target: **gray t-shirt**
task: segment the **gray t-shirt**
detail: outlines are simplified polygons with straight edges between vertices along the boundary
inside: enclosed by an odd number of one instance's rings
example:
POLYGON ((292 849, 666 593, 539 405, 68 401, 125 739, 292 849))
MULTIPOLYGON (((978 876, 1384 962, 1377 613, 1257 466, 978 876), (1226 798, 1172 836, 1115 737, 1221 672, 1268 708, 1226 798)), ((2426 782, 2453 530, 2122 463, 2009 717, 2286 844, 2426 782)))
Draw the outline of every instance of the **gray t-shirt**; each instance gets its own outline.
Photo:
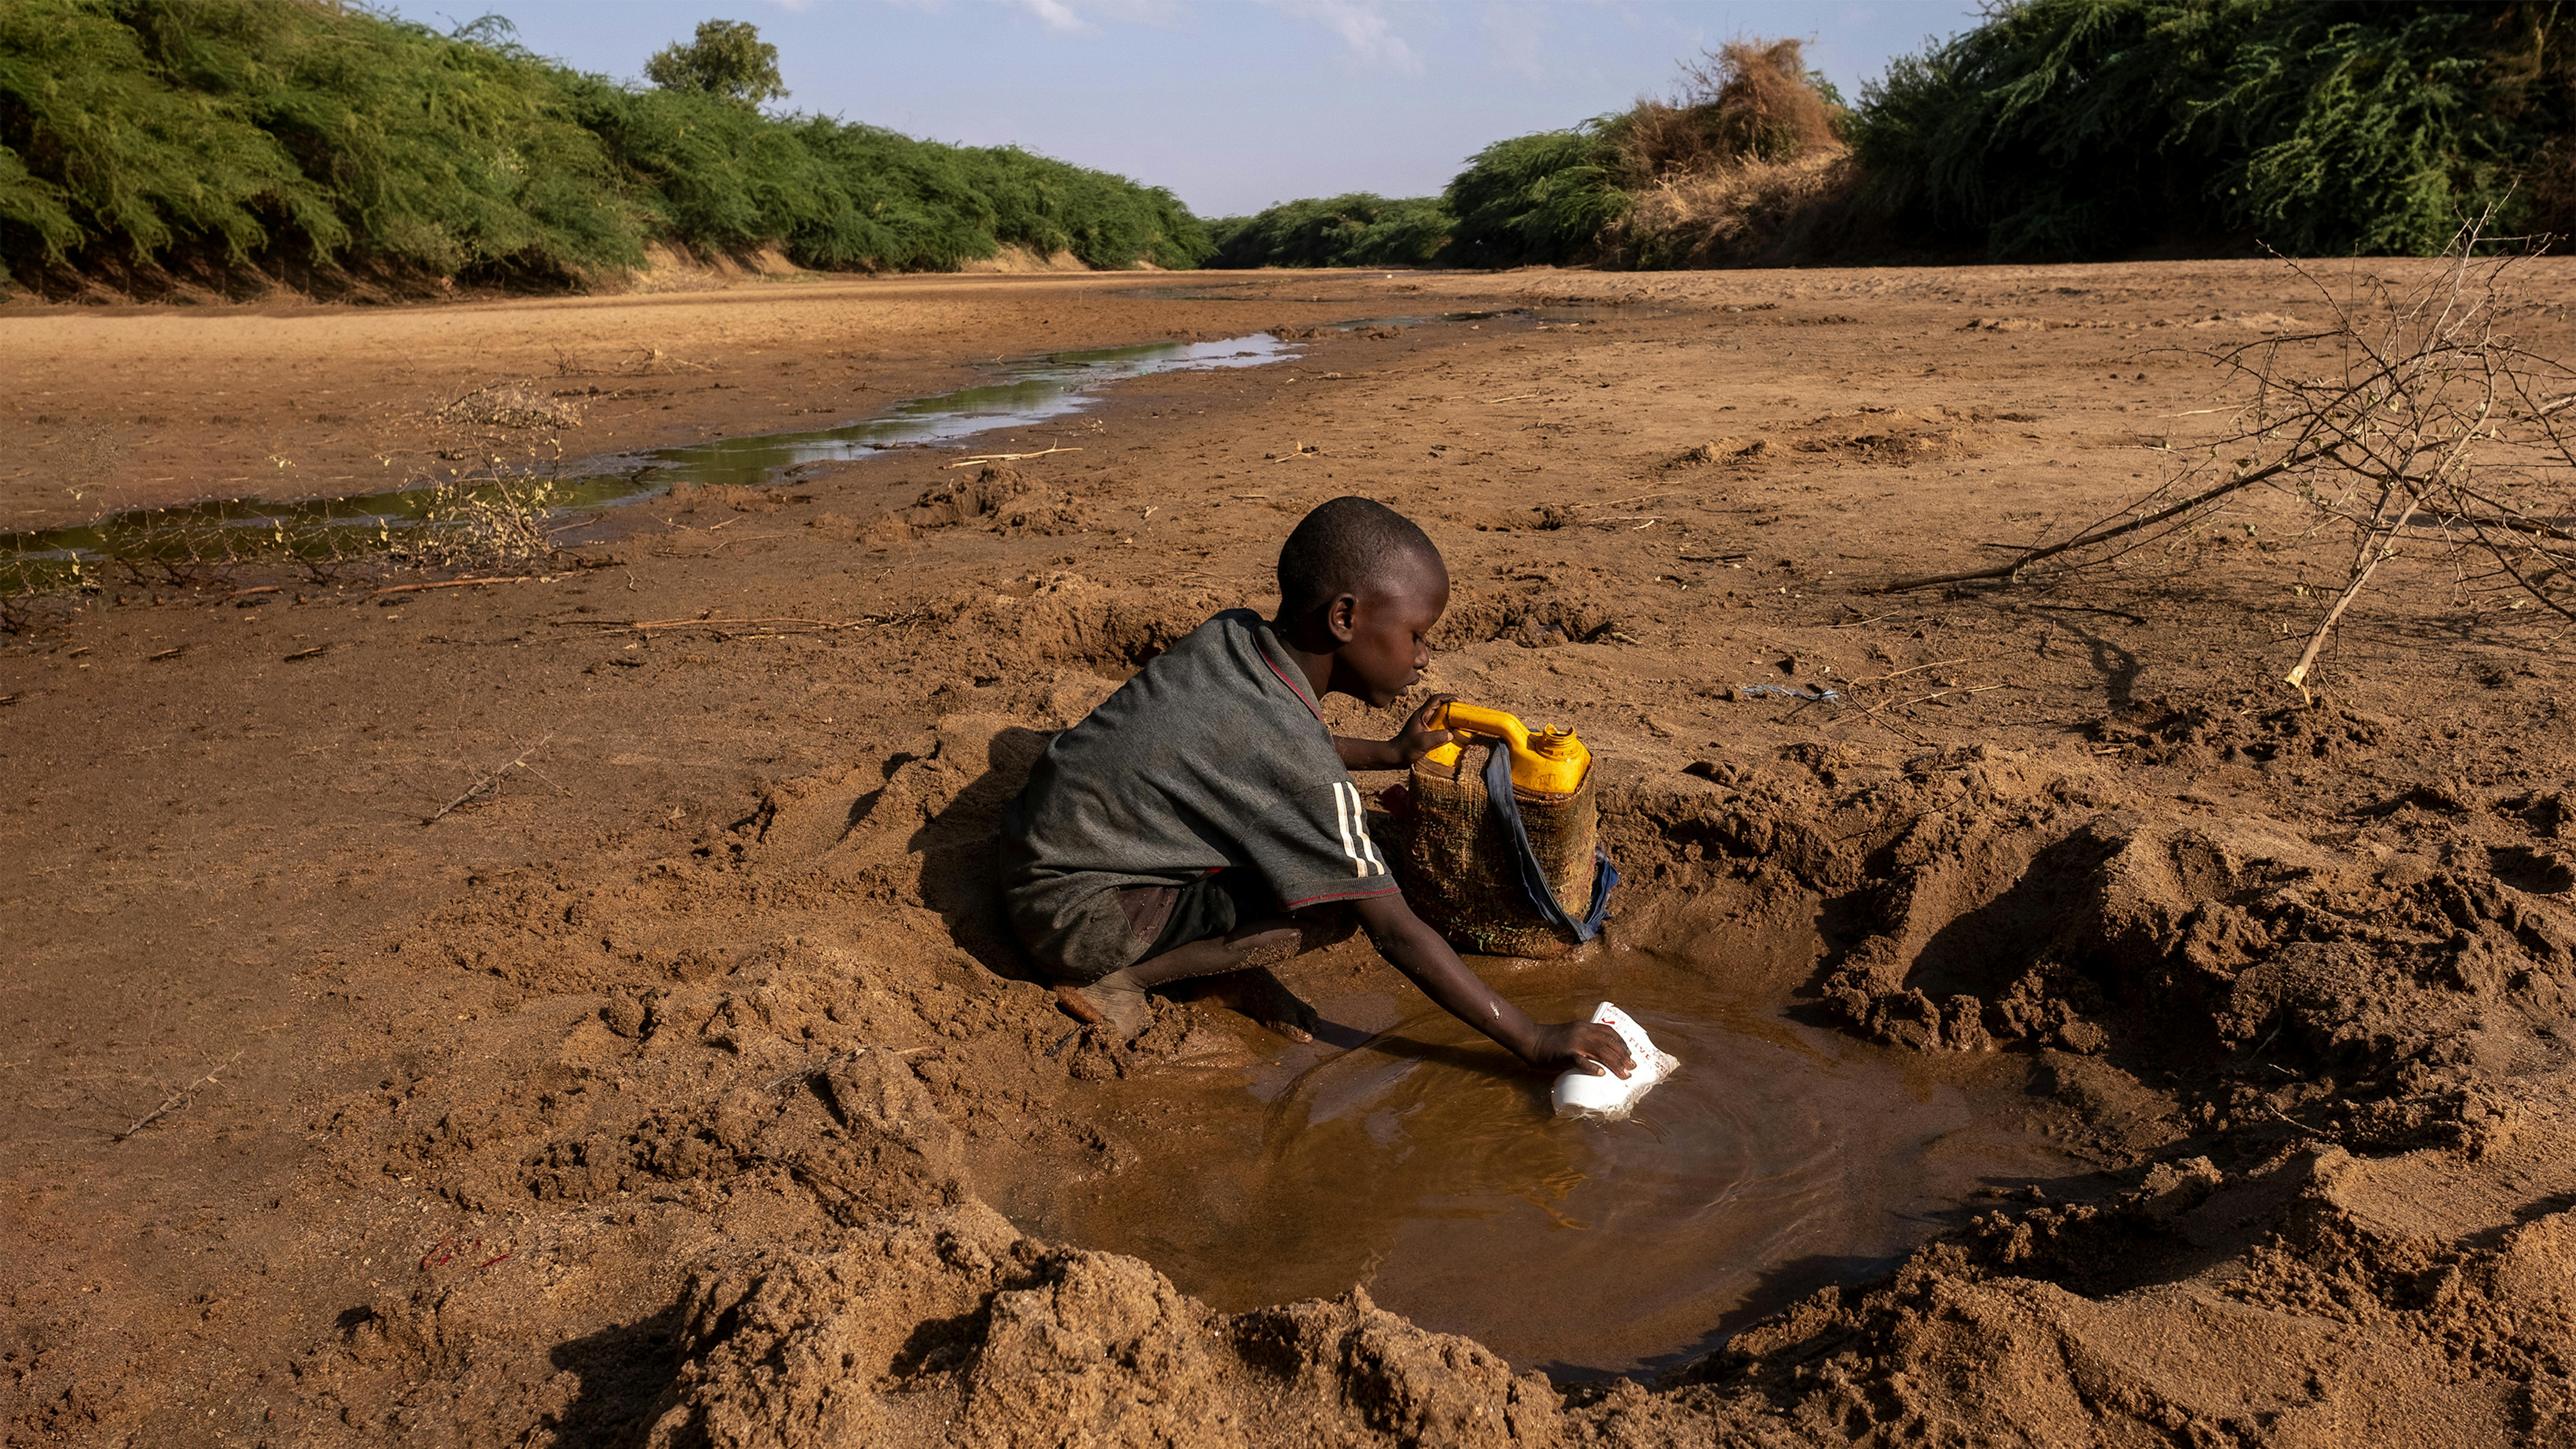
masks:
POLYGON ((1389 894, 1399 889, 1367 831, 1364 799, 1344 768, 1316 701, 1267 621, 1247 609, 1215 615, 1146 667, 1080 723, 1055 737, 1006 815, 999 846, 1004 899, 1016 932, 1044 967, 1079 980, 1131 965, 1140 946, 1110 893, 1120 886, 1186 886, 1224 868, 1256 870, 1287 909, 1389 894))

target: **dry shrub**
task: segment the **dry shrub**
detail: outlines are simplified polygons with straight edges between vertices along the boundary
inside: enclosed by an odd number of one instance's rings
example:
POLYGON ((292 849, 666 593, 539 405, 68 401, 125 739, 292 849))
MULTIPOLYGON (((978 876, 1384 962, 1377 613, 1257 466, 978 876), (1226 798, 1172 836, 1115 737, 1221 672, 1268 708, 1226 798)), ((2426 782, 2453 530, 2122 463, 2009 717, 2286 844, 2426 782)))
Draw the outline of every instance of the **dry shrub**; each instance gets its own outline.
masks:
POLYGON ((1850 234, 1863 221, 1860 171, 1849 154, 1837 149, 1782 163, 1750 162, 1717 172, 1667 178, 1638 193, 1630 214, 1603 236, 1603 256, 1615 264, 1646 269, 1792 265, 1850 234))
POLYGON ((1768 44, 1738 41, 1683 64, 1684 92, 1674 101, 1646 98, 1606 128, 1620 178, 1632 189, 1682 177, 1703 177, 1757 164, 1790 162, 1842 149, 1835 127, 1836 108, 1813 86, 1804 68, 1801 42, 1793 39, 1768 44))
MULTIPOLYGON (((2439 271, 2358 276, 2340 291, 2293 261, 2284 264, 2314 289, 2331 325, 2221 349, 2211 355, 2245 392, 2229 430, 2208 443, 2168 451, 2179 465, 2165 481, 2096 525, 1987 569, 1894 581, 1888 591, 1985 583, 2008 586, 2130 566, 2143 549, 2177 554, 2252 487, 2284 492, 2305 512, 2300 537, 2341 540, 2349 549, 2336 575, 2292 579, 2290 592, 2323 610, 2308 626, 2304 650, 2281 678, 2309 704, 2315 667, 2347 611, 2392 559, 2412 557, 2394 581, 2415 595, 2390 607, 2422 619, 2447 596, 2444 638, 2454 644, 2508 643, 2534 652, 2561 649, 2576 607, 2576 365, 2531 348, 2513 326, 2553 310, 2516 278, 2523 257, 2489 254, 2483 231, 2492 215, 2464 225, 2439 271), (2557 620, 2543 632, 2520 626, 2545 614, 2557 620)), ((2276 633, 2293 638, 2292 621, 2279 621, 2276 633)))
POLYGON ((433 501, 422 518, 427 527, 382 539, 394 559, 425 567, 485 571, 540 568, 556 554, 548 518, 558 503, 552 479, 533 476, 504 477, 471 483, 434 484, 433 501))
POLYGON ((1614 266, 1661 268, 1789 264, 1847 241, 1864 226, 1861 173, 1836 131, 1842 109, 1818 88, 1805 69, 1801 41, 1736 41, 1684 64, 1682 92, 1673 100, 1645 99, 1603 129, 1620 183, 1634 195, 1633 207, 1600 236, 1600 259, 1614 266))
POLYGON ((512 381, 492 384, 476 389, 441 407, 440 416, 446 420, 480 426, 519 429, 575 427, 580 425, 583 407, 579 400, 560 398, 529 383, 512 381))
POLYGON ((1720 145, 1739 158, 1782 162, 1838 145, 1834 108, 1812 83, 1803 62, 1802 42, 1787 38, 1765 47, 1753 42, 1734 42, 1683 67, 1692 107, 1709 113, 1708 131, 1720 145))

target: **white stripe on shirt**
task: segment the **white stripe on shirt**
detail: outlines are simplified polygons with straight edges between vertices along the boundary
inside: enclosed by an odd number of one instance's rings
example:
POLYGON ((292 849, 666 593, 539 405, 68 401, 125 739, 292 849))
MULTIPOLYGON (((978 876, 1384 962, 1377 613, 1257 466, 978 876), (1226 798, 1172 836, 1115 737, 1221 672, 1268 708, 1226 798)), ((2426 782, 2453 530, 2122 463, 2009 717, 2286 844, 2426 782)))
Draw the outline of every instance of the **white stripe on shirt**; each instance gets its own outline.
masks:
POLYGON ((1349 795, 1345 794, 1346 789, 1355 793, 1355 788, 1343 782, 1335 782, 1332 786, 1342 849, 1355 866, 1354 877, 1364 877, 1369 873, 1367 860, 1354 849, 1349 795))

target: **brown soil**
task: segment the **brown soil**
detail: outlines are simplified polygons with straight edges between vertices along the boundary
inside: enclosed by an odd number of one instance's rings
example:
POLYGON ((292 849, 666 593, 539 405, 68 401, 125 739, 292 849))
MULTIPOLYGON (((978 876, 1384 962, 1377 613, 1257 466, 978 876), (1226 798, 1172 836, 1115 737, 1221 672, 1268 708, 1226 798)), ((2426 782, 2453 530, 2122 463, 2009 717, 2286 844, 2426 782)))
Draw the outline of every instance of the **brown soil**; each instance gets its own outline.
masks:
MULTIPOLYGON (((928 452, 810 471, 785 489, 629 509, 582 536, 588 564, 511 585, 391 595, 297 579, 138 577, 26 619, 0 650, 11 946, 2 954, 0 1406, 10 1442, 562 1444, 2515 1443, 2574 1436, 2576 868, 2564 651, 2539 623, 2452 588, 2435 558, 2401 557, 2348 619, 2309 708, 2278 686, 2342 557, 2272 498, 2119 571, 2048 587, 1883 596, 1874 580, 1964 568, 2109 513, 2216 423, 2218 373, 2193 351, 2314 310, 2278 267, 2233 264, 1669 275, 1057 277, 754 283, 715 293, 397 309, 6 309, 2 525, 25 528, 152 500, 348 491, 440 467, 435 409, 498 382, 581 403, 572 454, 815 424, 958 383, 994 355, 1548 301, 1575 310, 1315 337, 1295 364, 1144 379, 1085 416, 986 440, 1074 448, 965 488, 928 452), (1211 609, 1264 598, 1277 540, 1307 506, 1369 491, 1424 521, 1458 581, 1431 683, 1581 731, 1595 750, 1628 931, 1803 930, 1817 949, 1777 986, 1788 1007, 1895 1050, 1992 1052, 2095 1188, 2006 1185, 1889 1273, 1818 1290, 1654 1382, 1555 1384, 1377 1308, 1366 1292, 1220 1314, 1134 1259, 1026 1236, 993 1209, 1135 1161, 1111 1089, 1273 1044, 1208 1003, 1173 1003, 1132 1051, 1075 1034, 996 929, 985 872, 992 819, 1043 740, 1211 609), (1775 683, 1840 689, 1834 709, 1742 688, 1775 683), (495 788, 420 823, 517 758, 495 788)), ((2565 356, 2565 325, 2539 318, 2527 341, 2565 356)))

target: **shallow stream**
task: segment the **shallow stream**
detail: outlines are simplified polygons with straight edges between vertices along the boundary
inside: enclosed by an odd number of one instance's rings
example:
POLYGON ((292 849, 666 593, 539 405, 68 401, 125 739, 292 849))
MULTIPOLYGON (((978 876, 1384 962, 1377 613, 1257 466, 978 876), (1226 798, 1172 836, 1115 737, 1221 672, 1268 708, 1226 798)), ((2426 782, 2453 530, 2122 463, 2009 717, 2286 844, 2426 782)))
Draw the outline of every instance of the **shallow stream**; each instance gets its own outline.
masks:
POLYGON ((80 583, 84 572, 108 563, 217 564, 267 559, 329 560, 392 552, 423 530, 452 526, 473 506, 531 499, 550 516, 629 503, 683 486, 766 484, 798 464, 855 458, 892 448, 942 446, 979 433, 1025 426, 1085 411, 1113 384, 1160 373, 1263 366, 1297 357, 1297 344, 1258 333, 1201 343, 1166 343, 1043 354, 1000 364, 974 386, 903 402, 877 415, 828 429, 725 438, 642 453, 589 458, 552 474, 285 502, 237 499, 122 511, 83 525, 0 534, 0 594, 80 583))
POLYGON ((1587 964, 1542 968, 1547 985, 1488 976, 1539 1020, 1575 1018, 1612 999, 1683 1064, 1625 1123, 1554 1120, 1547 1085, 1382 969, 1350 979, 1367 988, 1308 998, 1330 1024, 1312 1044, 1276 1049, 1250 1068, 1169 1071, 1104 1087, 1100 1104, 1140 1159, 1120 1171, 1069 1184, 1034 1225, 1064 1240, 1144 1257, 1185 1290, 1228 1312, 1365 1286, 1376 1301, 1430 1329, 1471 1335, 1525 1369, 1566 1377, 1651 1372, 1706 1350, 1736 1328, 1815 1289, 1880 1274, 1982 1191, 2081 1171, 2023 1122, 2020 1062, 1900 1053, 1792 1019, 1776 986, 1729 985, 1722 960, 1609 942, 1587 964))

